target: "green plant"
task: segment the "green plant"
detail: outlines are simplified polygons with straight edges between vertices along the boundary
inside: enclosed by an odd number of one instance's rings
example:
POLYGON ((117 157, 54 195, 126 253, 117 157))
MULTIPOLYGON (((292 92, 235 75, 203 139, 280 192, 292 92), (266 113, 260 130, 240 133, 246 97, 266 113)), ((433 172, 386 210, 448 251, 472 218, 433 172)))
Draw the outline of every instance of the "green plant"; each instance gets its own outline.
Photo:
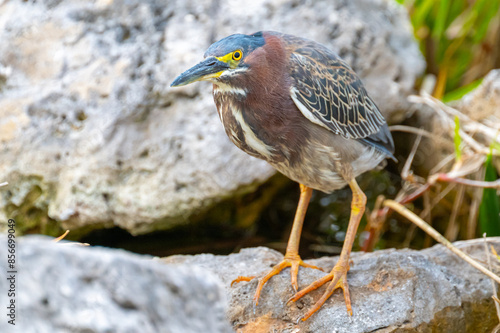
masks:
MULTIPOLYGON (((483 196, 479 211, 479 222, 480 234, 485 233, 489 236, 500 236, 500 199, 497 193, 497 189, 491 188, 485 188, 483 191, 483 196)), ((498 179, 497 173, 492 160, 492 153, 490 150, 490 153, 487 157, 485 163, 485 181, 494 181, 498 179)))
POLYGON ((500 0, 399 0, 395 0, 408 8, 416 37, 420 43, 420 47, 428 63, 427 73, 437 75, 437 80, 433 95, 439 99, 448 100, 459 98, 464 94, 476 87, 484 75, 495 66, 498 56, 498 39, 500 23, 500 0))

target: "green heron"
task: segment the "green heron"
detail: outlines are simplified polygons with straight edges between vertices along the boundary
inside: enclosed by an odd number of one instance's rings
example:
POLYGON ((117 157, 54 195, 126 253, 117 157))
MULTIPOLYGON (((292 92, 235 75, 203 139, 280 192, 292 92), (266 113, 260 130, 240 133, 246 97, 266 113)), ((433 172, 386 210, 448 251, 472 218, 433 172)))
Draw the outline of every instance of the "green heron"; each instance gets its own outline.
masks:
MULTIPOLYGON (((252 156, 265 160, 283 174, 300 184, 300 197, 284 259, 259 281, 254 298, 256 306, 264 283, 287 267, 291 267, 291 284, 296 293, 289 301, 296 301, 309 292, 331 281, 323 295, 301 319, 306 320, 323 305, 336 289, 342 289, 348 313, 353 315, 347 281, 350 254, 358 226, 365 209, 366 197, 356 182, 355 177, 374 168, 386 158, 393 158, 393 141, 385 120, 356 74, 338 55, 319 43, 306 39, 276 32, 264 31, 249 35, 234 34, 212 44, 205 53, 203 61, 181 74, 170 86, 180 86, 203 80, 213 82, 213 96, 221 122, 230 140, 241 149, 252 156), (298 253, 300 237, 304 218, 313 189, 328 193, 341 188, 348 184, 352 191, 351 216, 339 260, 330 273, 298 292, 297 277, 299 266, 317 268, 302 261, 298 253)), ((253 277, 239 277, 236 282, 249 280, 253 277)))

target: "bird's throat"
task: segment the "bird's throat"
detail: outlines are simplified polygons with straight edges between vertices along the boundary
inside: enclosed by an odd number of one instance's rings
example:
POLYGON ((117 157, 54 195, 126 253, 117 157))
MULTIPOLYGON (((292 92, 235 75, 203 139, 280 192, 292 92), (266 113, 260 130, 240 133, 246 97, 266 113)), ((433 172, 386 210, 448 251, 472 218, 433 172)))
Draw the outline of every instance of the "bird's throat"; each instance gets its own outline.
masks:
POLYGON ((227 95, 231 95, 239 97, 237 98, 245 97, 247 94, 247 90, 242 88, 236 87, 233 86, 225 83, 218 82, 213 84, 213 90, 214 98, 216 98, 218 94, 227 95))

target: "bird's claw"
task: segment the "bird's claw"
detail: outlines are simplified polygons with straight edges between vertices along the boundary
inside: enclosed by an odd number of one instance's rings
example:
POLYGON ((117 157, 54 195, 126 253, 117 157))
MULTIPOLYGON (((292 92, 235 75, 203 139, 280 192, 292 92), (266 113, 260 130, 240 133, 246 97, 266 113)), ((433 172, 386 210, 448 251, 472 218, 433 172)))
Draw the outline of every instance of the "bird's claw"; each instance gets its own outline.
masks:
POLYGON ((272 277, 278 274, 287 267, 291 267, 291 283, 295 293, 298 289, 298 281, 297 283, 298 270, 300 266, 314 269, 318 269, 324 271, 320 268, 306 263, 301 259, 299 255, 289 255, 287 254, 281 262, 274 266, 270 272, 263 277, 259 279, 259 282, 254 298, 255 303, 258 304, 259 297, 263 287, 266 282, 272 277))
POLYGON ((230 285, 232 287, 235 283, 244 282, 242 281, 248 282, 254 279, 257 276, 238 276, 237 278, 232 281, 230 285))
POLYGON ((321 308, 321 307, 333 293, 333 292, 339 288, 343 290, 344 298, 348 314, 352 317, 352 309, 347 280, 347 273, 349 269, 349 265, 342 265, 341 263, 337 263, 330 273, 314 282, 302 290, 298 292, 287 301, 287 304, 298 300, 308 293, 320 287, 329 281, 331 281, 326 290, 321 297, 305 315, 300 318, 303 322, 306 320, 321 308))
MULTIPOLYGON (((258 301, 260 297, 261 292, 265 283, 273 276, 278 274, 287 267, 291 267, 291 283, 293 288, 296 293, 298 289, 298 284, 297 280, 298 272, 300 266, 309 268, 316 269, 323 271, 323 269, 313 265, 305 263, 306 262, 302 261, 299 255, 286 255, 284 259, 279 263, 272 268, 270 272, 260 279, 253 299, 254 301, 254 306, 258 305, 258 301)), ((237 283, 245 281, 246 282, 250 281, 256 278, 255 276, 239 276, 231 282, 231 286, 237 283)))

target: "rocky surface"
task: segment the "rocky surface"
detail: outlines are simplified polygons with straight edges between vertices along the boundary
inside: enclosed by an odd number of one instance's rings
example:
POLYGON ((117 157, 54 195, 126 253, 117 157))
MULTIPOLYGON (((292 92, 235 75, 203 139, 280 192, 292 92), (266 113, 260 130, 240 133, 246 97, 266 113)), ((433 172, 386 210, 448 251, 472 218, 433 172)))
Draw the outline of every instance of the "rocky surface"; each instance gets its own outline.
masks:
MULTIPOLYGON (((385 250, 372 253, 354 253, 348 278, 354 314, 348 317, 341 292, 336 292, 314 316, 304 322, 298 320, 320 295, 323 287, 291 305, 285 303, 293 293, 288 270, 272 278, 265 287, 258 306, 254 307, 251 301, 258 281, 242 282, 230 288, 230 281, 241 275, 263 275, 284 256, 266 248, 251 248, 226 256, 203 255, 189 256, 175 256, 159 259, 98 247, 84 247, 68 242, 55 243, 49 238, 38 236, 26 236, 17 242, 16 277, 17 332, 38 332, 226 332, 313 332, 317 333, 344 332, 489 332, 499 322, 494 309, 490 280, 441 246, 420 251, 408 250, 385 250)), ((482 262, 486 262, 483 239, 454 243, 465 252, 482 262)), ((299 272, 299 288, 303 287, 326 273, 302 268, 299 272)), ((336 258, 324 258, 306 261, 328 270, 335 264, 336 258)), ((1 236, 0 257, 7 258, 6 236, 1 236)), ((12 327, 3 319, 0 323, 0 332, 12 332, 12 327)), ((7 291, 10 282, 3 277, 0 281, 0 290, 7 291)), ((500 251, 500 238, 491 238, 487 241, 500 251)), ((0 305, 10 302, 5 291, 0 296, 0 305)), ((8 269, 6 260, 0 260, 0 267, 5 273, 8 269)), ((500 266, 492 255, 495 271, 500 266)))
MULTIPOLYGON (((123 333, 142 332, 147 333, 168 332, 210 332, 214 333, 231 332, 231 328, 224 315, 227 308, 227 302, 219 279, 212 273, 202 268, 192 265, 163 265, 149 257, 135 255, 123 251, 100 248, 88 248, 64 242, 56 243, 44 237, 29 236, 20 240, 17 246, 17 270, 16 295, 17 315, 15 327, 8 324, 4 313, 0 325, 0 332, 46 333, 83 332, 91 333, 116 332, 123 333)), ((6 291, 9 287, 9 281, 2 275, 0 282, 0 303, 6 314, 5 305, 9 302, 6 291)), ((7 258, 6 236, 1 236, 0 241, 0 257, 7 258)), ((0 260, 2 272, 8 271, 6 260, 0 260)))
POLYGON ((208 83, 195 84, 181 89, 170 89, 169 85, 175 76, 201 59, 205 49, 214 41, 234 32, 248 33, 264 29, 277 30, 312 38, 329 46, 346 59, 362 77, 369 92, 391 122, 401 120, 407 105, 406 98, 425 65, 413 38, 405 10, 392 1, 379 0, 331 1, 262 0, 162 1, 158 0, 102 1, 89 2, 81 0, 31 2, 8 1, 0 6, 0 182, 9 181, 9 186, 0 192, 0 221, 16 217, 21 230, 50 233, 50 228, 59 227, 87 231, 95 228, 116 226, 138 234, 179 224, 224 198, 250 190, 267 179, 275 172, 265 163, 247 156, 232 145, 226 137, 215 111, 208 83))
MULTIPOLYGON (((199 266, 213 272, 223 280, 230 302, 227 315, 234 328, 239 332, 347 332, 351 333, 365 332, 490 332, 498 322, 493 301, 490 280, 440 245, 422 251, 406 250, 385 250, 372 253, 354 253, 348 278, 354 315, 350 318, 346 312, 343 296, 337 291, 314 316, 304 322, 298 320, 321 295, 324 287, 304 297, 295 304, 287 306, 286 302, 293 294, 288 270, 273 278, 265 285, 258 306, 254 307, 251 301, 258 281, 242 282, 231 288, 229 282, 241 275, 254 275, 261 276, 282 259, 282 254, 265 248, 244 249, 240 253, 227 256, 201 255, 193 256, 174 256, 163 259, 168 263, 180 263, 199 266)), ((483 239, 454 243, 464 251, 482 262, 486 262, 483 239)), ((303 288, 326 273, 309 269, 300 269, 299 274, 299 288, 303 288)), ((336 257, 306 261, 329 271, 333 267, 336 257)), ((490 238, 489 243, 500 250, 500 238, 490 238)), ((498 268, 498 261, 492 256, 493 261, 498 268)))
POLYGON ((484 78, 480 85, 474 90, 463 97, 457 107, 464 113, 475 120, 482 120, 490 118, 491 122, 498 124, 500 121, 500 68, 489 72, 484 78))

